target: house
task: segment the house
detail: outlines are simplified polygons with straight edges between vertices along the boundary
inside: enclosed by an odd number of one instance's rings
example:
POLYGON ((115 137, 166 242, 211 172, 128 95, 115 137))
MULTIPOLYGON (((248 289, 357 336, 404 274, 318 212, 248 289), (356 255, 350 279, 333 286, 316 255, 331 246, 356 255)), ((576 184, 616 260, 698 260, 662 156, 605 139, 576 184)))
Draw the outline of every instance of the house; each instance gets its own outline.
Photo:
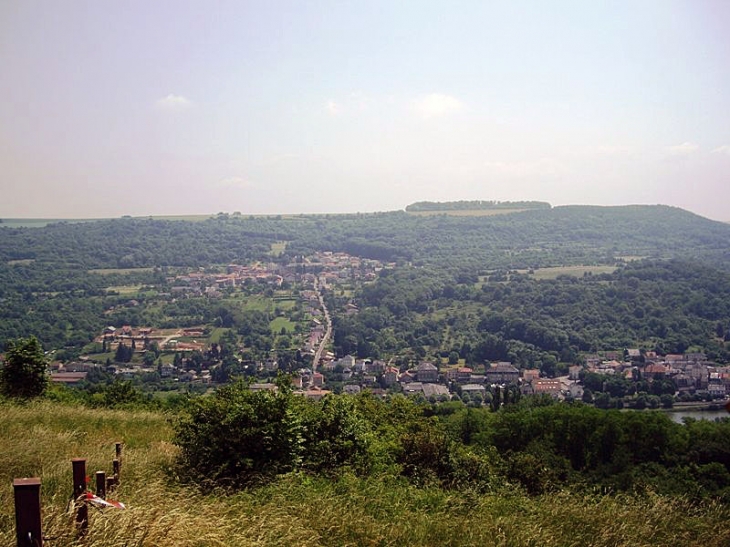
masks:
POLYGON ((546 394, 558 399, 562 390, 562 385, 559 379, 540 379, 532 382, 533 393, 537 395, 540 394, 546 394))
POLYGON ((315 387, 321 388, 323 386, 324 382, 324 377, 321 373, 317 372, 315 372, 312 376, 312 385, 315 387))
POLYGON ((471 381, 471 377, 473 373, 473 369, 469 367, 459 367, 456 371, 456 381, 461 384, 462 383, 467 383, 471 381))
POLYGON ((386 366, 385 362, 380 360, 376 360, 370 362, 366 361, 366 373, 378 374, 384 372, 386 366))
POLYGON ((325 390, 317 388, 313 388, 301 393, 306 397, 313 400, 320 400, 325 396, 331 393, 329 390, 325 390))
POLYGON ((249 385, 249 391, 269 391, 276 392, 278 388, 274 383, 253 383, 249 385))
POLYGON ((653 380, 658 378, 662 378, 666 375, 668 371, 668 367, 660 363, 654 363, 646 366, 643 372, 643 377, 648 380, 653 380))
POLYGON ((343 393, 351 395, 355 395, 360 393, 361 391, 361 386, 359 385, 353 384, 350 384, 343 386, 343 393))
POLYGON ((86 372, 59 372, 51 374, 51 381, 54 383, 67 385, 72 386, 79 385, 83 381, 84 381, 88 373, 86 372))
POLYGON ((399 370, 394 367, 386 367, 383 377, 385 386, 390 386, 397 382, 399 370))
POLYGON ((423 394, 423 388, 422 390, 423 384, 420 382, 409 382, 404 384, 403 385, 403 393, 408 394, 423 394))
POLYGON ((416 380, 416 376, 414 371, 407 371, 399 375, 398 382, 402 384, 405 384, 413 382, 416 380))
POLYGON ((446 396, 449 397, 449 391, 447 387, 443 385, 439 384, 430 383, 422 384, 422 388, 423 394, 426 398, 446 396))
POLYGON ((418 365, 416 370, 417 372, 417 377, 419 382, 438 382, 438 368, 431 363, 425 362, 418 365))
POLYGON ((475 393, 479 393, 482 395, 484 395, 486 391, 484 385, 474 384, 467 384, 463 386, 462 385, 461 390, 462 394, 467 393, 471 395, 475 393))
POLYGON ((487 368, 485 375, 488 383, 497 384, 503 384, 516 383, 519 378, 519 370, 509 363, 505 362, 500 362, 498 363, 492 363, 489 368, 487 368))
POLYGON ((349 368, 352 369, 355 367, 356 361, 355 357, 354 357, 350 355, 346 355, 337 361, 336 365, 341 365, 345 368, 349 368))
POLYGON ((568 391, 573 399, 577 400, 582 399, 584 392, 583 386, 575 382, 573 382, 568 385, 568 391))
POLYGON ((577 365, 569 367, 569 379, 572 380, 577 381, 579 378, 580 373, 583 369, 583 367, 579 365, 577 365))
POLYGON ((529 383, 540 378, 540 371, 537 369, 524 369, 522 372, 522 377, 524 382, 529 383))
POLYGON ((724 398, 726 394, 726 386, 719 381, 711 381, 708 383, 707 390, 712 398, 724 398))

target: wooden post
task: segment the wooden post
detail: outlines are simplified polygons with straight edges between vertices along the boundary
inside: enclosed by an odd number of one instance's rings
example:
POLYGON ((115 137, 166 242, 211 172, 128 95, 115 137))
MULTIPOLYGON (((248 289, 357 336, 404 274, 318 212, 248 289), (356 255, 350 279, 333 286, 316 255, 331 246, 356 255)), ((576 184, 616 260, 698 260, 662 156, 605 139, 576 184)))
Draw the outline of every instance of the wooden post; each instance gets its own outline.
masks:
POLYGON ((95 475, 96 477, 96 495, 104 500, 106 497, 106 473, 103 471, 97 471, 95 475))
POLYGON ((17 547, 42 547, 43 543, 41 516, 40 494, 41 482, 39 478, 22 478, 13 480, 15 504, 16 530, 17 547))
POLYGON ((119 486, 121 482, 120 477, 120 469, 121 467, 120 462, 118 459, 114 459, 113 462, 113 471, 115 483, 115 486, 119 486))
POLYGON ((81 534, 85 533, 88 526, 88 507, 83 497, 86 491, 86 459, 78 458, 72 459, 73 477, 73 494, 76 512, 76 522, 81 534))

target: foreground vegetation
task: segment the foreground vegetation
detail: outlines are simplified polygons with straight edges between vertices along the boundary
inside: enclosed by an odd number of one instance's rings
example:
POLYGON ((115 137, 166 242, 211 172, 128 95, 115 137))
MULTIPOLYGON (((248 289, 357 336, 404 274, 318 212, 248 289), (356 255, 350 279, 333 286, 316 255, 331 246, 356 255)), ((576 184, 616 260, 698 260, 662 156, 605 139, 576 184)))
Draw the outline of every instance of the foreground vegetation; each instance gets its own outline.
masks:
POLYGON ((345 469, 330 478, 303 471, 282 474, 267 485, 236 492, 214 490, 204 494, 198 487, 181 486, 175 471, 178 453, 168 415, 151 412, 91 409, 42 401, 23 405, 1 404, 4 419, 0 427, 0 482, 6 485, 0 492, 0 544, 9 545, 13 543, 14 525, 11 480, 21 476, 41 476, 43 483, 42 495, 44 531, 54 547, 82 544, 74 536, 71 516, 67 512, 71 483, 70 458, 87 457, 89 472, 109 468, 115 440, 125 442, 122 484, 116 495, 129 509, 91 512, 91 525, 84 546, 321 545, 543 545, 547 546, 684 545, 724 546, 730 542, 730 508, 716 501, 663 496, 650 490, 642 493, 606 494, 598 490, 560 489, 532 497, 509 480, 481 492, 466 485, 455 490, 434 483, 417 485, 410 479, 392 474, 361 475, 345 469))

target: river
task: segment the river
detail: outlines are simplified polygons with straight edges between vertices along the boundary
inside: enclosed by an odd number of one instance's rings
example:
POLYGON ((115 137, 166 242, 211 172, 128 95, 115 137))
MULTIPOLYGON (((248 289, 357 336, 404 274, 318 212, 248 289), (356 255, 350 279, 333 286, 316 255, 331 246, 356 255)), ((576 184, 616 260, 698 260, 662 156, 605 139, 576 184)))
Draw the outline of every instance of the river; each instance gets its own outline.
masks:
POLYGON ((723 418, 730 418, 730 413, 723 408, 716 410, 706 410, 704 411, 695 409, 693 410, 680 410, 668 412, 669 417, 675 422, 679 423, 683 423, 683 418, 687 417, 699 420, 701 419, 712 420, 723 418))

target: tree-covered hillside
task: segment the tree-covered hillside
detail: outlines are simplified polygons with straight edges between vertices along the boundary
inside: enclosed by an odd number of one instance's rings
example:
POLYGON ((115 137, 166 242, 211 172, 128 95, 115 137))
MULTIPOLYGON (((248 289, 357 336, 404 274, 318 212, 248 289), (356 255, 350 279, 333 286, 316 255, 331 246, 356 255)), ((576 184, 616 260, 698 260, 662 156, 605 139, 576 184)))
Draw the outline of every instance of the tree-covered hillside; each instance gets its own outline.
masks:
POLYGON ((406 260, 438 266, 488 270, 501 267, 522 268, 613 261, 614 257, 628 255, 697 258, 730 263, 730 225, 709 220, 676 208, 661 206, 599 207, 571 206, 532 210, 508 215, 479 217, 415 216, 400 212, 348 215, 314 215, 291 217, 248 217, 237 215, 220 215, 201 222, 194 222, 127 218, 75 224, 57 223, 41 228, 0 228, 0 262, 31 259, 38 261, 75 265, 86 268, 117 268, 167 266, 192 266, 248 260, 265 256, 274 241, 288 241, 288 254, 325 250, 340 251, 384 260, 406 260))
POLYGON ((105 311, 125 301, 123 295, 110 294, 109 287, 164 287, 170 268, 222 267, 231 262, 244 264, 257 260, 286 264, 318 251, 336 251, 397 263, 397 271, 355 295, 363 307, 362 320, 378 315, 366 329, 354 327, 358 334, 342 334, 343 320, 335 342, 342 351, 372 352, 423 348, 432 352, 457 351, 464 357, 481 358, 496 352, 474 352, 487 334, 497 337, 496 354, 532 360, 533 352, 552 352, 554 359, 566 360, 577 351, 626 344, 656 344, 668 350, 700 344, 719 356, 724 349, 707 338, 711 322, 730 322, 723 305, 715 305, 717 292, 695 283, 697 275, 711 283, 730 267, 730 225, 712 221, 679 209, 663 206, 590 207, 572 206, 537 209, 497 216, 416 216, 402 211, 370 214, 253 217, 221 214, 202 221, 126 218, 79 223, 53 223, 41 228, 0 228, 0 337, 4 339, 35 335, 47 346, 83 346, 104 325, 105 311), (554 266, 618 264, 637 257, 655 264, 662 259, 681 259, 684 284, 680 290, 666 280, 655 283, 639 279, 641 290, 621 289, 628 281, 620 277, 544 283, 507 273, 554 266), (467 318, 487 313, 539 324, 540 336, 509 331, 493 322, 488 330, 477 330, 478 322, 467 318), (688 301, 669 303, 663 295, 666 289, 688 301), (504 349, 499 340, 512 341, 504 349), (93 269, 107 269, 103 276, 93 269))
POLYGON ((409 353, 416 358, 436 354, 444 357, 453 351, 468 363, 505 360, 525 366, 537 364, 549 375, 554 375, 556 362, 575 362, 579 353, 636 347, 661 353, 682 353, 692 348, 700 348, 712 358, 727 361, 730 356, 725 340, 730 340, 730 273, 699 263, 679 260, 657 261, 644 260, 630 263, 610 274, 588 275, 579 278, 564 275, 554 279, 538 280, 527 274, 498 272, 479 282, 431 269, 408 268, 390 272, 362 289, 356 296, 361 312, 354 316, 340 317, 335 323, 335 346, 339 353, 360 355, 409 353))

